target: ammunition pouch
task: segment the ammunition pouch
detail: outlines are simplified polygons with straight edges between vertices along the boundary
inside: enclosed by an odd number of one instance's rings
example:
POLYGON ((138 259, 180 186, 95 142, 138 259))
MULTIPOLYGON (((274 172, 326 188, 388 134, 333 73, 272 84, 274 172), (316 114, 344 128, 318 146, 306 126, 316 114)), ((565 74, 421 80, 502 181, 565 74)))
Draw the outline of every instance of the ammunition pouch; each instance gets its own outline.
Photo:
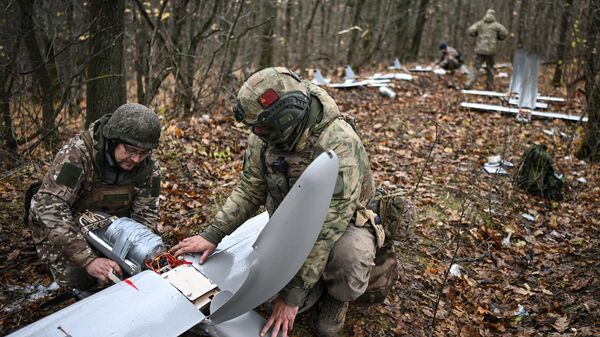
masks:
MULTIPOLYGON (((373 225, 373 229, 379 227, 383 232, 384 240, 381 246, 379 240, 379 235, 375 229, 377 243, 378 247, 375 259, 375 266, 372 268, 368 286, 364 294, 359 297, 357 301, 365 303, 382 303, 385 299, 393 287, 398 277, 398 267, 397 258, 395 250, 394 241, 404 240, 408 235, 408 230, 414 225, 416 218, 415 210, 410 201, 402 196, 398 193, 387 194, 383 189, 378 188, 374 198, 368 203, 367 218, 375 224, 379 221, 379 225, 373 225)), ((361 218, 360 212, 357 212, 357 220, 361 218)))

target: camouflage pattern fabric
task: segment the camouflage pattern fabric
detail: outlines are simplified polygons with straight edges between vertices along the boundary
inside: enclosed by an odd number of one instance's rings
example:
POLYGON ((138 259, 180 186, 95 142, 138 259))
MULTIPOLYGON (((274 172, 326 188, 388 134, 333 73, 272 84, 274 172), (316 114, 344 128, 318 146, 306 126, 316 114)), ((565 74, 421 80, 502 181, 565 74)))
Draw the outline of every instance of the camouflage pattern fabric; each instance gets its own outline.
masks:
MULTIPOLYGON (((42 181, 40 188, 31 200, 30 223, 33 239, 42 260, 48 263, 59 284, 73 285, 73 278, 68 275, 81 275, 80 271, 97 256, 85 240, 75 222, 76 204, 86 197, 93 196, 100 199, 95 205, 89 205, 91 210, 106 211, 110 212, 109 208, 115 205, 115 199, 122 199, 116 203, 122 206, 122 210, 127 210, 128 216, 154 229, 159 218, 159 197, 160 178, 159 167, 150 157, 144 165, 150 169, 142 169, 137 172, 144 176, 134 175, 130 176, 114 185, 103 182, 103 177, 98 173, 105 170, 98 169, 99 164, 93 158, 103 158, 105 153, 97 153, 104 145, 97 144, 94 139, 93 150, 85 143, 83 133, 71 138, 58 152, 42 181), (132 191, 131 203, 120 196, 123 189, 132 191)), ((89 132, 94 132, 94 138, 98 139, 105 117, 91 125, 89 132)), ((81 284, 87 284, 84 277, 81 284)))
POLYGON ((88 274, 85 270, 72 261, 55 246, 49 240, 45 240, 36 245, 36 250, 39 257, 48 267, 55 281, 62 287, 69 289, 74 289, 72 288, 83 290, 90 288, 97 284, 96 279, 88 274))
POLYGON ((311 108, 310 114, 318 114, 314 125, 309 124, 299 137, 292 151, 286 152, 269 146, 252 133, 249 138, 249 144, 244 157, 244 166, 240 183, 234 190, 221 209, 210 226, 200 235, 215 244, 253 215, 261 205, 266 205, 271 215, 280 201, 282 193, 277 189, 284 185, 281 181, 284 177, 288 186, 294 181, 312 160, 326 150, 334 150, 340 159, 340 167, 334 193, 324 225, 315 245, 301 269, 280 294, 288 305, 301 306, 310 290, 322 276, 332 248, 345 231, 357 209, 364 209, 374 190, 368 157, 360 139, 350 125, 340 118, 339 109, 333 100, 323 89, 304 81, 310 92, 313 107, 317 99, 322 109, 311 108), (273 162, 281 157, 287 164, 286 173, 278 178, 274 177, 273 162), (311 135, 316 133, 321 134, 312 146, 311 135))
POLYGON ((130 144, 147 149, 154 149, 158 147, 161 130, 159 118, 152 110, 145 106, 137 103, 128 103, 122 105, 115 110, 103 129, 103 137, 114 139, 119 139, 130 144))
POLYGON ((343 302, 354 301, 360 296, 364 294, 369 284, 372 269, 376 265, 375 261, 377 249, 374 244, 374 235, 369 227, 357 227, 351 223, 341 237, 335 244, 332 250, 322 276, 323 280, 327 287, 327 293, 336 300, 343 302))
POLYGON ((468 30, 468 34, 476 38, 476 42, 475 53, 482 55, 496 55, 497 41, 506 39, 508 32, 505 27, 496 21, 495 15, 495 11, 491 9, 488 9, 483 19, 472 25, 468 30))
POLYGON ((383 188, 378 188, 375 196, 369 203, 367 207, 379 214, 379 219, 385 231, 385 241, 382 247, 377 250, 375 261, 375 265, 371 271, 368 286, 363 295, 356 300, 365 303, 382 303, 385 299, 396 282, 398 275, 397 257, 393 240, 404 242, 408 237, 410 231, 416 222, 416 214, 415 209, 411 201, 403 196, 402 190, 392 193, 387 193, 383 188))
POLYGON ((547 150, 545 145, 533 145, 526 149, 519 164, 518 164, 514 180, 518 187, 530 194, 551 200, 562 200, 562 188, 564 184, 564 177, 556 175, 552 166, 553 160, 547 150))
POLYGON ((392 240, 388 240, 382 248, 378 249, 374 260, 375 266, 371 269, 368 281, 368 285, 364 292, 357 300, 358 302, 367 303, 383 303, 385 299, 393 287, 398 277, 398 264, 395 249, 392 240))
POLYGON ((494 66, 495 61, 493 55, 485 55, 477 54, 474 62, 473 71, 470 72, 468 76, 468 83, 465 85, 470 88, 476 80, 484 63, 486 64, 486 90, 493 90, 494 66))
POLYGON ((452 75, 455 70, 459 68, 462 63, 460 56, 460 54, 457 50, 450 46, 446 46, 446 53, 442 53, 440 58, 436 64, 442 68, 449 71, 452 75))

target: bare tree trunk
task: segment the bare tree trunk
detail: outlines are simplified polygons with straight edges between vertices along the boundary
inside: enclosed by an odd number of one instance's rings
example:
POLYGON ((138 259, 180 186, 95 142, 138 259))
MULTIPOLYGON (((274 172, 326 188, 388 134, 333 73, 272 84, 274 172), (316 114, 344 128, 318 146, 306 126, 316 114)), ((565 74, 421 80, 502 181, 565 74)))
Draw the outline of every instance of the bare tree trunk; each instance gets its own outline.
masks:
POLYGON ((21 29, 24 35, 24 42, 27 49, 32 70, 35 79, 39 87, 42 98, 42 108, 44 125, 46 129, 46 133, 51 135, 45 139, 52 139, 55 131, 55 120, 54 98, 52 92, 52 83, 49 71, 46 63, 43 58, 36 36, 33 18, 33 8, 34 0, 24 0, 18 2, 21 10, 21 29))
POLYGON ((259 40, 260 50, 259 56, 258 69, 269 67, 273 65, 274 43, 274 39, 273 37, 276 25, 277 10, 276 3, 270 0, 261 0, 261 5, 260 14, 265 22, 260 31, 261 32, 259 40))
POLYGON ((516 48, 525 48, 525 33, 527 17, 528 9, 528 4, 529 0, 521 0, 521 6, 519 12, 518 26, 517 30, 516 43, 516 48))
MULTIPOLYGON (((339 27, 344 27, 346 23, 346 19, 347 13, 350 7, 349 2, 345 2, 344 4, 339 27)), ((335 49, 333 50, 341 50, 342 48, 342 41, 343 39, 341 34, 335 34, 335 49)), ((333 59, 336 65, 337 64, 345 61, 343 59, 341 53, 335 53, 334 51, 333 55, 333 59)))
POLYGON ((170 28, 170 43, 176 47, 174 51, 175 55, 170 55, 173 66, 171 72, 175 79, 175 100, 178 106, 181 110, 182 115, 188 114, 191 109, 191 105, 192 97, 187 95, 188 93, 187 87, 192 85, 194 73, 187 73, 187 64, 191 55, 186 52, 189 43, 180 37, 188 37, 189 33, 183 35, 184 29, 190 29, 191 22, 191 14, 187 11, 189 0, 184 1, 177 1, 173 3, 173 11, 174 13, 172 25, 170 28))
POLYGON ((3 83, 0 86, 0 109, 2 117, 2 123, 0 126, 0 139, 2 139, 7 148, 14 151, 17 149, 17 142, 14 136, 12 125, 12 118, 10 112, 10 93, 12 80, 9 80, 7 75, 4 71, 0 71, 0 83, 3 83), (9 81, 11 81, 6 89, 5 84, 9 81))
POLYGON ((90 38, 91 56, 87 74, 87 103, 86 126, 105 114, 111 113, 118 107, 126 102, 126 85, 123 49, 124 21, 124 11, 125 5, 124 0, 95 0, 90 3, 91 34, 90 38))
POLYGON ((301 33, 302 35, 302 39, 301 56, 299 64, 301 74, 305 77, 307 73, 306 70, 309 56, 309 38, 313 21, 314 21, 315 16, 320 5, 320 0, 316 0, 313 5, 309 18, 301 33))
POLYGON ((415 33, 414 33, 411 45, 411 55, 415 60, 418 56, 424 26, 426 21, 426 15, 427 7, 429 3, 429 0, 420 0, 415 27, 415 33))
POLYGON ((581 159, 586 159, 592 162, 600 163, 600 61, 596 51, 600 49, 600 0, 590 0, 589 10, 590 16, 587 32, 586 57, 586 64, 585 85, 586 91, 588 120, 583 142, 577 151, 576 156, 581 159))
MULTIPOLYGON (((285 14, 284 37, 284 43, 289 46, 291 42, 292 30, 293 12, 293 8, 294 0, 288 0, 285 7, 285 14)), ((290 61, 289 58, 289 48, 284 48, 283 53, 284 65, 288 65, 290 61)))
MULTIPOLYGON (((378 29, 377 36, 370 47, 368 42, 364 44, 362 49, 363 53, 362 59, 357 63, 357 68, 361 68, 368 63, 373 61, 374 55, 380 51, 382 46, 385 34, 388 24, 388 20, 384 20, 381 24, 378 29)), ((382 3, 376 3, 377 7, 375 7, 375 13, 372 17, 372 21, 370 23, 370 30, 374 31, 380 21, 382 21, 378 19, 385 16, 380 12, 387 13, 391 12, 392 5, 392 1, 385 1, 382 3)))
POLYGON ((396 4, 394 12, 395 17, 394 24, 395 29, 394 30, 395 37, 394 56, 403 59, 406 55, 406 46, 408 38, 409 15, 408 11, 410 7, 410 0, 398 0, 396 4))
POLYGON ((144 77, 147 72, 147 59, 146 50, 147 32, 144 27, 143 19, 138 16, 136 7, 134 5, 133 9, 132 18, 134 30, 134 42, 135 40, 134 53, 135 56, 133 61, 134 65, 136 84, 137 102, 141 104, 145 103, 145 86, 144 77))
MULTIPOLYGON (((467 19, 466 17, 462 17, 462 15, 456 15, 456 19, 453 24, 453 27, 451 39, 450 43, 457 48, 459 48, 459 52, 462 49, 460 45, 459 47, 458 41, 463 39, 462 38, 462 34, 463 35, 467 32, 459 32, 459 28, 461 27, 460 23, 462 19, 463 20, 467 19)), ((462 13, 463 11, 463 0, 457 0, 457 4, 456 8, 455 13, 462 13)))
POLYGON ((16 3, 12 3, 3 8, 5 17, 0 20, 3 24, 3 28, 0 32, 0 46, 2 46, 2 52, 0 52, 0 82, 0 112, 2 121, 0 123, 0 146, 5 145, 9 150, 16 151, 18 145, 14 135, 12 123, 12 118, 10 110, 10 100, 12 93, 12 86, 14 79, 13 67, 17 60, 17 56, 23 32, 19 30, 19 25, 15 22, 19 17, 19 9, 16 3))
MULTIPOLYGON (((210 36, 207 32, 214 23, 220 8, 221 1, 217 0, 214 0, 210 15, 198 26, 200 26, 199 30, 192 32, 190 29, 190 34, 189 45, 187 49, 186 61, 183 66, 186 76, 184 76, 180 79, 187 81, 183 84, 185 92, 185 95, 190 98, 190 106, 184 106, 183 114, 190 114, 192 111, 192 101, 197 106, 200 98, 194 95, 194 87, 196 80, 195 74, 199 68, 197 58, 194 56, 197 54, 198 46, 202 41, 210 36)), ((210 68, 212 65, 212 61, 205 65, 210 68)), ((206 79, 202 79, 203 84, 206 79)))
POLYGON ((78 74, 79 62, 76 62, 82 58, 77 52, 77 48, 72 42, 75 37, 74 32, 75 23, 74 22, 74 8, 72 0, 66 3, 65 13, 66 25, 64 26, 65 34, 64 40, 70 45, 60 58, 59 64, 60 70, 59 74, 64 91, 65 101, 67 102, 67 106, 65 110, 65 122, 68 115, 78 113, 80 110, 76 100, 80 90, 72 85, 74 79, 79 76, 78 74))
POLYGON ((229 80, 234 63, 237 57, 240 36, 236 37, 234 35, 235 29, 239 21, 245 6, 243 1, 241 1, 235 15, 231 23, 228 22, 226 26, 226 33, 222 47, 223 49, 223 57, 218 74, 218 83, 213 89, 213 103, 219 97, 219 93, 223 91, 223 84, 229 80))
MULTIPOLYGON (((348 43, 347 58, 347 64, 354 66, 355 51, 358 49, 358 40, 360 32, 355 29, 351 33, 351 37, 349 45, 348 43)), ((362 9, 365 2, 365 0, 355 0, 353 4, 354 8, 353 9, 353 13, 352 26, 359 26, 362 9)))
POLYGON ((557 52, 557 62, 554 75, 552 82, 555 87, 557 87, 561 85, 563 69, 565 60, 565 56, 567 47, 566 39, 569 26, 569 22, 570 12, 572 10, 572 6, 573 0, 566 0, 563 7, 562 11, 562 15, 560 29, 559 44, 557 52))

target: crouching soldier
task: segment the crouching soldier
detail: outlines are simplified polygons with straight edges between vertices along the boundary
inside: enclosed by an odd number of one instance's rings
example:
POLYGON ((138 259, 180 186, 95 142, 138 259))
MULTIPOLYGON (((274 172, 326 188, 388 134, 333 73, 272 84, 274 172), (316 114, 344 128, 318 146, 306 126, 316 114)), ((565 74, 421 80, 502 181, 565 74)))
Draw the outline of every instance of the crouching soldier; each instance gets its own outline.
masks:
POLYGON ((109 283, 109 273, 121 274, 121 268, 116 262, 98 255, 84 239, 75 221, 78 214, 86 210, 106 212, 111 215, 129 217, 155 230, 159 217, 159 202, 160 180, 158 163, 152 158, 152 150, 158 147, 161 129, 158 116, 151 109, 139 104, 125 104, 91 124, 89 128, 72 138, 58 152, 31 201, 28 220, 38 255, 48 266, 56 282, 61 286, 83 290, 92 287, 98 282, 102 284, 109 283))
POLYGON ((355 300, 366 292, 375 262, 378 247, 383 245, 383 229, 371 226, 372 213, 368 212, 367 205, 374 195, 373 181, 367 152, 352 125, 343 118, 336 103, 324 90, 298 77, 294 72, 282 67, 262 69, 248 78, 239 91, 233 107, 235 118, 252 130, 248 140, 241 180, 209 226, 201 234, 187 238, 171 249, 173 254, 201 253, 201 264, 207 259, 219 242, 257 212, 262 204, 272 215, 296 181, 312 160, 326 150, 334 150, 340 163, 337 181, 326 218, 315 245, 301 268, 273 302, 272 311, 261 333, 275 337, 279 331, 285 337, 292 330, 297 314, 311 305, 310 299, 321 284, 325 287, 319 301, 319 314, 316 326, 318 336, 338 336, 343 327, 349 302, 355 300))
POLYGON ((445 43, 441 43, 439 47, 440 53, 440 59, 434 64, 448 71, 452 75, 454 74, 455 70, 460 68, 463 63, 461 55, 455 48, 449 46, 445 43))

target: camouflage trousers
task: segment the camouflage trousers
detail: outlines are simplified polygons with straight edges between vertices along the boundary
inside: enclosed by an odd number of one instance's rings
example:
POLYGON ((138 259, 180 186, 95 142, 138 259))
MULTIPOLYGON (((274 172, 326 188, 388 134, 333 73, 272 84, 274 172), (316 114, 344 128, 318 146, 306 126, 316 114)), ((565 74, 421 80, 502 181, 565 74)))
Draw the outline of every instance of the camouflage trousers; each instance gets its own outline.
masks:
POLYGON ((61 286, 70 289, 74 289, 85 290, 97 284, 96 279, 89 275, 84 269, 77 265, 62 254, 62 252, 46 239, 35 245, 39 258, 49 267, 55 281, 61 286))
POLYGON ((451 59, 450 59, 446 62, 444 62, 441 64, 441 68, 448 71, 450 75, 454 75, 455 71, 455 70, 459 69, 461 64, 460 63, 459 61, 453 58, 451 59))
POLYGON ((486 64, 486 90, 493 90, 494 65, 495 61, 494 60, 494 55, 487 55, 477 54, 475 59, 473 71, 469 74, 468 81, 466 87, 470 88, 476 81, 479 74, 480 69, 482 68, 484 63, 486 64))
POLYGON ((360 227, 350 224, 345 232, 335 244, 330 255, 322 277, 328 293, 334 298, 343 302, 355 300, 364 293, 368 286, 372 269, 375 265, 376 248, 375 237, 371 230, 367 227, 360 227))

